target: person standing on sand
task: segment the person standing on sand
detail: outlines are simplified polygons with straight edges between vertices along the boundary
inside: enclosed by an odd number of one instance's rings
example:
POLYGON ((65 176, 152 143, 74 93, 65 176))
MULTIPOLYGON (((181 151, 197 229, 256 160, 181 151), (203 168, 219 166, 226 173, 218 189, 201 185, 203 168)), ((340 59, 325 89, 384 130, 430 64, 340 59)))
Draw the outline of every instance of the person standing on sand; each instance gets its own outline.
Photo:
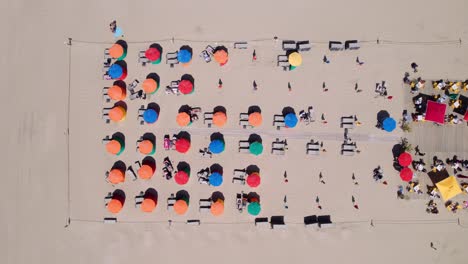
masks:
POLYGON ((435 250, 437 250, 437 248, 435 247, 433 242, 430 242, 430 247, 435 250))
POLYGON ((321 119, 323 124, 326 124, 327 122, 325 118, 324 112, 323 114, 322 112, 321 119))
POLYGON ((254 79, 253 84, 253 89, 254 91, 258 90, 258 87, 256 82, 254 79))
POLYGON ((330 61, 326 56, 325 54, 323 58, 323 63, 329 64, 330 62, 330 61))
POLYGON ((288 183, 287 174, 287 173, 285 170, 283 177, 284 175, 284 182, 287 183, 288 183))
POLYGON ((218 88, 221 89, 223 85, 223 83, 221 79, 219 79, 218 84, 218 88))
POLYGON ((256 50, 254 49, 252 56, 252 61, 256 61, 257 59, 256 50))
POLYGON ((324 82, 323 81, 322 86, 323 92, 327 92, 328 90, 328 88, 326 88, 326 83, 324 82))
POLYGON ((317 207, 321 210, 322 210, 322 206, 320 204, 320 200, 318 196, 317 195, 315 202, 316 200, 317 207))
POLYGON ((412 70, 413 68, 414 73, 418 72, 418 68, 417 70, 418 66, 415 62, 412 62, 411 65, 412 70))
POLYGON ((291 92, 292 90, 292 88, 290 82, 288 82, 288 91, 291 92))
POLYGON ((359 185, 359 184, 356 180, 355 175, 356 174, 352 173, 352 180, 354 184, 355 185, 359 185))
POLYGON ((359 57, 356 57, 356 61, 357 65, 361 66, 362 65, 365 63, 363 61, 362 63, 359 59, 359 57))
POLYGON ((319 182, 323 184, 325 184, 325 181, 323 180, 323 176, 321 171, 319 174, 319 182))

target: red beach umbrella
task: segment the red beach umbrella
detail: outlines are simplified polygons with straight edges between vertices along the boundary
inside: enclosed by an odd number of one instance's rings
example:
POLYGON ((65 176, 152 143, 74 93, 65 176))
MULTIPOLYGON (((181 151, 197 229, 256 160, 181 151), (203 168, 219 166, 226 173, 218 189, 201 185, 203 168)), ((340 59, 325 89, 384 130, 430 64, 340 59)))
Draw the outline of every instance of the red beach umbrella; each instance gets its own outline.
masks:
POLYGON ((159 59, 161 55, 160 51, 158 49, 154 48, 150 48, 145 51, 145 56, 151 61, 155 61, 159 59))
POLYGON ((181 80, 178 87, 180 92, 183 94, 188 94, 192 92, 193 90, 193 83, 192 83, 188 80, 181 80))
POLYGON ((181 170, 176 173, 174 179, 175 177, 175 182, 180 185, 183 185, 187 183, 189 179, 189 175, 184 171, 181 170))
POLYGON ((410 165, 412 161, 411 153, 410 155, 408 152, 404 152, 398 157, 398 161, 401 166, 406 167, 410 165))
POLYGON ((403 169, 400 172, 400 176, 403 181, 409 182, 413 177, 413 171, 409 168, 407 167, 403 169))
POLYGON ((176 140, 175 147, 176 151, 180 152, 181 153, 186 153, 190 148, 190 141, 184 138, 183 138, 176 140))
POLYGON ((251 187, 255 187, 259 186, 259 185, 261 181, 260 175, 257 173, 255 172, 251 174, 247 177, 247 184, 251 187))

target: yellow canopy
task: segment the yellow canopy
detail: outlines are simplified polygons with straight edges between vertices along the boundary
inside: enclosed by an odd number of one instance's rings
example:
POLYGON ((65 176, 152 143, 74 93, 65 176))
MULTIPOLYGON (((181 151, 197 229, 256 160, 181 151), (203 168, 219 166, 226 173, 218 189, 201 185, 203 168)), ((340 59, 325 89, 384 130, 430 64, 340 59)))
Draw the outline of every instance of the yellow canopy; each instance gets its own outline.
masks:
POLYGON ((290 64, 291 65, 296 67, 301 65, 302 63, 302 56, 298 52, 294 52, 289 55, 288 60, 290 64))
POLYGON ((438 189, 443 199, 446 201, 452 198, 461 193, 462 193, 462 191, 455 177, 451 176, 437 183, 436 186, 438 189))

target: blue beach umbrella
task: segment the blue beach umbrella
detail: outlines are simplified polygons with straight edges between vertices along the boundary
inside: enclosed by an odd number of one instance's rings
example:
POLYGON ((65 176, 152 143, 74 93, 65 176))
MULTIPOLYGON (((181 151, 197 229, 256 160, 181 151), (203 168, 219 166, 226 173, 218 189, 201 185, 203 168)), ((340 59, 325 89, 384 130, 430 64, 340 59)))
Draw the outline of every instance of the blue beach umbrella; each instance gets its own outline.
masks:
POLYGON ((225 143, 220 140, 212 140, 209 145, 209 149, 212 153, 217 154, 218 154, 224 151, 225 147, 225 143))
POLYGON ((117 38, 121 37, 123 35, 123 31, 120 27, 116 27, 114 34, 114 37, 117 38))
POLYGON ((151 124, 156 122, 158 118, 158 116, 157 112, 153 109, 148 109, 144 111, 143 116, 144 121, 151 124))
POLYGON ((217 172, 213 172, 209 177, 209 181, 210 185, 214 186, 216 187, 221 185, 223 181, 223 178, 221 174, 217 172))
POLYGON ((109 76, 113 79, 117 79, 121 77, 123 73, 123 70, 121 66, 117 64, 112 64, 108 71, 109 76))
POLYGON ((178 59, 180 63, 187 63, 191 61, 192 57, 192 54, 187 50, 183 49, 178 52, 178 59))
POLYGON ((285 124, 287 127, 292 128, 296 126, 298 121, 298 120, 295 114, 294 113, 290 113, 286 115, 284 119, 285 124))
POLYGON ((384 130, 388 132, 392 132, 396 127, 396 122, 393 118, 389 117, 387 117, 383 122, 382 126, 384 130))

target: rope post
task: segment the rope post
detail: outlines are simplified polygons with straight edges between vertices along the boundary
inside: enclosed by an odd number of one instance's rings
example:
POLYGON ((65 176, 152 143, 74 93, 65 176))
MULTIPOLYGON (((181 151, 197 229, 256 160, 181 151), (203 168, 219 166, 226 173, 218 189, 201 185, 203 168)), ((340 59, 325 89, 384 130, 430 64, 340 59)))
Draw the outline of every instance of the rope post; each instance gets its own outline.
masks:
POLYGON ((72 38, 68 38, 68 40, 67 45, 70 46, 72 45, 72 38))
POLYGON ((171 40, 172 44, 174 44, 174 38, 173 36, 171 40))
POLYGON ((460 227, 461 224, 460 223, 460 218, 457 218, 457 223, 460 227))
POLYGON ((380 44, 380 42, 379 38, 377 38, 376 43, 379 44, 380 44))
POLYGON ((172 220, 170 218, 168 221, 168 228, 171 228, 172 224, 172 220))

